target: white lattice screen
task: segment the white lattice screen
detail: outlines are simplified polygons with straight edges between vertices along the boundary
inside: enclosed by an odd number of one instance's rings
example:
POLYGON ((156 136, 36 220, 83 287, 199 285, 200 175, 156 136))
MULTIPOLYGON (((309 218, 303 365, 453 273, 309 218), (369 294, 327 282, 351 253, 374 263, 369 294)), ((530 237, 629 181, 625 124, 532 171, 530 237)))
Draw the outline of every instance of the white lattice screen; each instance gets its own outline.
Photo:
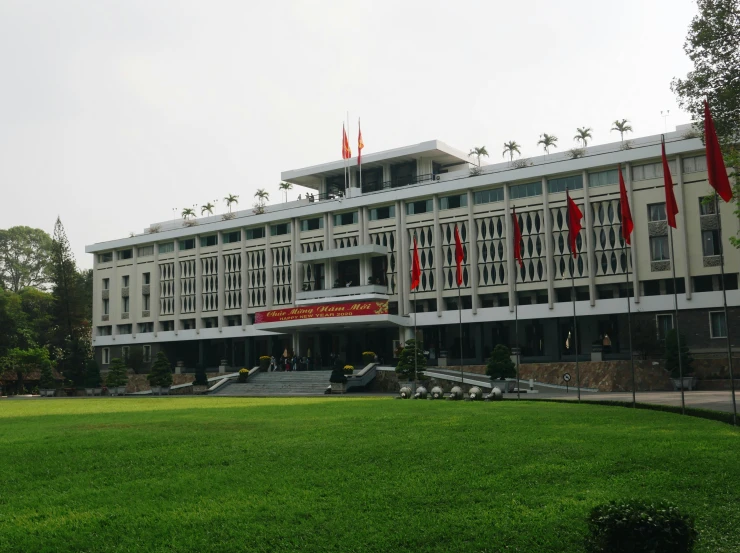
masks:
POLYGON ((196 276, 195 271, 195 260, 191 260, 179 261, 180 269, 180 301, 181 313, 194 313, 196 308, 195 301, 195 280, 196 276))
POLYGON ((267 305, 266 286, 266 259, 265 250, 253 250, 247 252, 248 262, 248 303, 249 307, 260 307, 267 305))
POLYGON ((201 285, 202 311, 206 312, 218 310, 218 257, 212 256, 201 259, 202 280, 201 285))
MULTIPOLYGON (((441 223, 442 237, 443 271, 443 279, 444 285, 443 289, 448 290, 457 288, 456 274, 457 268, 455 260, 455 242, 454 231, 455 223, 441 223)), ((464 258, 462 266, 463 280, 461 288, 470 288, 470 283, 468 245, 468 225, 466 221, 460 221, 457 223, 459 230, 464 254, 464 258)))
POLYGON ((413 245, 413 238, 415 234, 417 238, 417 247, 421 269, 420 284, 417 290, 419 292, 429 292, 435 290, 435 280, 434 269, 435 265, 433 236, 434 234, 433 226, 424 226, 408 229, 409 239, 409 267, 412 267, 413 245))
POLYGON ((539 282, 547 279, 545 239, 545 228, 543 211, 517 212, 522 239, 521 251, 522 255, 523 266, 522 268, 517 261, 515 265, 518 283, 539 282))
POLYGON ((620 274, 625 274, 631 265, 631 257, 629 253, 629 248, 623 249, 625 244, 622 236, 620 203, 618 199, 612 199, 593 203, 592 207, 595 266, 597 276, 604 276, 620 274))
MULTIPOLYGON (((567 279, 571 278, 571 268, 574 268, 574 274, 575 278, 579 278, 588 276, 586 249, 585 238, 585 216, 581 221, 582 228, 576 239, 578 255, 577 260, 573 264, 568 242, 567 213, 567 207, 564 206, 551 209, 554 252, 555 279, 567 279)), ((578 206, 583 214, 584 210, 582 205, 578 206)))
POLYGON ((395 294, 397 285, 396 266, 396 238, 395 231, 390 230, 374 232, 370 234, 370 241, 375 244, 389 248, 386 257, 385 271, 388 284, 388 289, 391 294, 395 294))
POLYGON ((240 309, 242 306, 242 262, 240 253, 223 254, 224 272, 224 309, 240 309))
POLYGON ((477 229, 478 267, 478 278, 479 286, 505 285, 508 281, 507 268, 507 247, 504 215, 475 219, 477 229))
POLYGON ((160 315, 169 315, 174 314, 174 263, 163 263, 159 265, 159 295, 160 315))
POLYGON ((272 248, 272 258, 273 262, 272 266, 273 276, 273 303, 276 305, 284 305, 292 302, 292 284, 291 247, 286 245, 272 248))

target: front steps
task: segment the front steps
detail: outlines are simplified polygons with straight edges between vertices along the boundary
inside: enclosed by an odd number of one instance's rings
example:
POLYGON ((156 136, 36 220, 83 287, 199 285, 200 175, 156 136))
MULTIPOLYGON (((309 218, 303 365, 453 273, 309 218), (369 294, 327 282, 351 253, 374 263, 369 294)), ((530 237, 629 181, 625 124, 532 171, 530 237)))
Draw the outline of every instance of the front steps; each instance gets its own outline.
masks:
POLYGON ((220 396, 291 396, 323 395, 329 384, 330 371, 293 371, 291 372, 260 372, 250 377, 249 381, 245 383, 232 382, 215 391, 209 395, 220 396))

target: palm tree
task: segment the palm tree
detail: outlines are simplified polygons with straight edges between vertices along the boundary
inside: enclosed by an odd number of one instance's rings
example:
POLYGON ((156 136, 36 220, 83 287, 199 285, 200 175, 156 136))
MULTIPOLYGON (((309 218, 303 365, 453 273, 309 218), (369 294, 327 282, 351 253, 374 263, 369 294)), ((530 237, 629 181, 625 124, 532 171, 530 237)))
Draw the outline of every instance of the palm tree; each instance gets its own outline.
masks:
POLYGON ((209 202, 205 205, 201 207, 201 215, 203 216, 205 212, 207 212, 211 215, 213 214, 214 204, 213 204, 209 202))
POLYGON ((191 217, 195 217, 195 211, 191 208, 184 208, 182 211, 181 215, 183 219, 187 220, 191 217))
POLYGON ((260 206, 264 206, 265 201, 269 199, 269 193, 264 189, 258 189, 254 196, 254 197, 258 199, 258 202, 260 206))
POLYGON ((234 203, 238 204, 238 200, 239 196, 238 195, 228 194, 224 199, 227 204, 228 209, 230 214, 231 212, 231 204, 234 203))
POLYGON ((623 143, 623 137, 624 133, 629 132, 634 132, 630 124, 629 126, 629 121, 625 119, 620 120, 615 120, 613 123, 614 127, 610 131, 616 131, 620 132, 620 139, 623 143))
POLYGON ((549 147, 557 147, 556 142, 557 144, 558 138, 554 135, 550 135, 546 133, 543 133, 540 138, 536 145, 542 145, 545 152, 549 155, 549 147))
POLYGON ((488 157, 489 155, 487 151, 485 146, 481 146, 483 147, 474 147, 474 148, 470 150, 469 156, 473 156, 473 155, 477 156, 477 162, 479 168, 481 165, 481 156, 485 156, 488 157))
POLYGON ((279 185, 280 190, 284 191, 285 196, 285 200, 287 203, 287 197, 288 191, 292 189, 293 188, 293 184, 289 182, 281 182, 279 185))
POLYGON ((585 149, 587 145, 587 141, 593 137, 591 133, 592 129, 587 127, 582 128, 577 128, 577 133, 574 137, 574 141, 580 141, 585 149))
POLYGON ((508 153, 510 156, 510 160, 513 162, 514 151, 520 155, 521 155, 520 149, 520 145, 517 144, 516 141, 511 141, 507 143, 504 143, 504 147, 502 155, 503 158, 508 153))

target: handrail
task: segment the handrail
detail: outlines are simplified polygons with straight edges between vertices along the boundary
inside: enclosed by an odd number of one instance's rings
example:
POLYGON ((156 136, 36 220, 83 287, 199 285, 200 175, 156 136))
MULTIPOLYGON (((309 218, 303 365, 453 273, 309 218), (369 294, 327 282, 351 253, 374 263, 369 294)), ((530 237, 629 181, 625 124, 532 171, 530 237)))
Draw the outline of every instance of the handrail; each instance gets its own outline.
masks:
POLYGON ((376 363, 372 362, 367 365, 355 375, 348 376, 345 390, 349 390, 351 388, 363 387, 373 380, 376 375, 376 363))
POLYGON ((417 184, 429 181, 439 180, 440 178, 438 174, 424 174, 422 175, 411 176, 392 179, 388 181, 364 184, 362 187, 362 193, 369 193, 417 184))

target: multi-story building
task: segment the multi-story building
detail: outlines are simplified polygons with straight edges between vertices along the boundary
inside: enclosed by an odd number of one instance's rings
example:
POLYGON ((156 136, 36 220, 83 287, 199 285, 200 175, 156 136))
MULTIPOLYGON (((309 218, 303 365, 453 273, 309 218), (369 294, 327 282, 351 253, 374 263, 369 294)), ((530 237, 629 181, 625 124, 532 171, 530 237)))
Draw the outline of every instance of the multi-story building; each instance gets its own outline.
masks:
MULTIPOLYGON (((677 231, 667 227, 659 135, 528 159, 476 167, 467 155, 437 140, 364 156, 361 175, 355 159, 284 172, 281 179, 314 190, 297 201, 200 219, 195 222, 171 221, 152 225, 144 234, 86 247, 94 257, 94 347, 103 367, 135 344, 143 346, 147 358, 162 348, 172 361, 215 367, 225 358, 231 366, 253 365, 259 355, 281 355, 287 348, 324 366, 332 353, 348 361, 357 361, 366 349, 389 361, 399 343, 412 336, 415 325, 433 364, 456 363, 461 349, 466 362, 483 362, 495 344, 521 345, 523 360, 568 360, 577 353, 589 358, 593 344, 604 346, 605 357, 627 355, 627 297, 630 301, 637 331, 661 338, 674 324, 672 271, 675 267, 681 328, 693 350, 724 351, 728 324, 723 315, 719 258, 719 216, 703 199, 710 194, 702 143, 686 125, 664 136, 679 210, 677 231), (566 187, 584 214, 577 261, 570 264, 565 213, 566 187), (631 248, 621 240, 617 164, 623 169, 635 225, 631 248), (524 267, 513 261, 511 211, 516 208, 522 230, 524 267), (459 291, 455 281, 454 226, 459 227, 465 249, 463 283, 459 291), (422 275, 418 291, 409 292, 412 236, 417 237, 422 275), (579 343, 570 338, 572 331, 571 275, 575 286, 579 343), (458 321, 461 301, 462 335, 458 321)), ((739 231, 732 205, 720 205, 730 317, 737 317, 739 255, 727 240, 739 231)))

